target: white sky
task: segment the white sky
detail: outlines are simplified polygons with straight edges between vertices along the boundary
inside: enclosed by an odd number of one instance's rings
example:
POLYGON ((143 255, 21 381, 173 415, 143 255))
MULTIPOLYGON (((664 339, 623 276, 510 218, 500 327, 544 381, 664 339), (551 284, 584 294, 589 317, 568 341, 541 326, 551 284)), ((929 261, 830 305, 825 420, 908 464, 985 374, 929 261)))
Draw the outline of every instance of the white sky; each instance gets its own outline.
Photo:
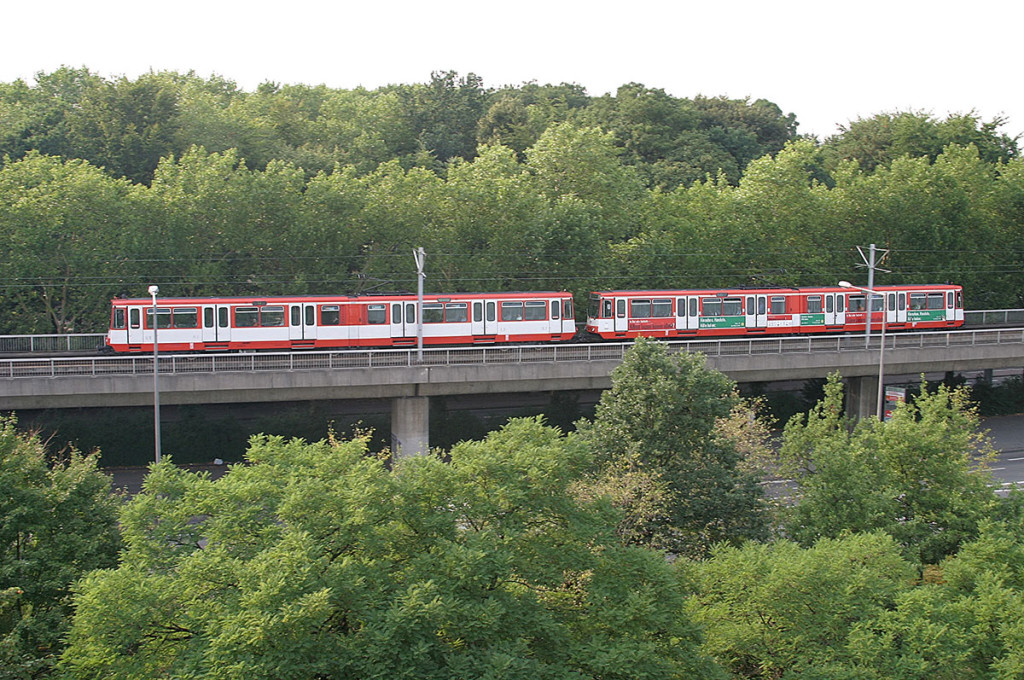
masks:
POLYGON ((938 117, 974 110, 986 121, 998 115, 1009 119, 1002 131, 1013 136, 1024 132, 1024 90, 1019 79, 1023 59, 1019 42, 1024 6, 1019 0, 862 0, 853 3, 822 0, 635 0, 629 3, 594 0, 511 0, 501 3, 467 0, 307 0, 293 3, 228 0, 181 0, 163 3, 108 0, 55 0, 39 3, 10 1, 1 13, 4 29, 0 44, 0 81, 28 80, 62 66, 85 67, 106 78, 125 76, 133 79, 150 70, 194 71, 203 78, 217 73, 249 91, 262 82, 325 84, 331 88, 376 87, 391 83, 426 83, 432 71, 476 72, 487 86, 574 82, 596 97, 633 81, 678 97, 715 96, 771 100, 800 121, 798 132, 827 136, 849 121, 883 112, 918 111, 938 117))

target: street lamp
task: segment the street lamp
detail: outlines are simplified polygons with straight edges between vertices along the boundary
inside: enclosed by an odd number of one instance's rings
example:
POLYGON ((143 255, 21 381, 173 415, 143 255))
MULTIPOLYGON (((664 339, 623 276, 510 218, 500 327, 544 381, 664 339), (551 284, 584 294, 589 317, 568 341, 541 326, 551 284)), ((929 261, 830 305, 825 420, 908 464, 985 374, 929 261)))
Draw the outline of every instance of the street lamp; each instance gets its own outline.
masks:
POLYGON ((887 311, 887 302, 885 293, 880 294, 871 289, 855 286, 847 281, 841 281, 837 284, 843 288, 858 290, 867 294, 867 318, 869 324, 872 312, 871 303, 873 297, 878 294, 882 300, 882 313, 879 358, 877 399, 877 416, 880 422, 884 420, 884 390, 883 386, 884 374, 884 359, 887 311))
POLYGON ((159 399, 159 362, 157 296, 159 289, 157 285, 150 285, 147 290, 152 297, 153 350, 153 381, 154 403, 154 424, 155 462, 160 464, 161 460, 160 404, 159 399))

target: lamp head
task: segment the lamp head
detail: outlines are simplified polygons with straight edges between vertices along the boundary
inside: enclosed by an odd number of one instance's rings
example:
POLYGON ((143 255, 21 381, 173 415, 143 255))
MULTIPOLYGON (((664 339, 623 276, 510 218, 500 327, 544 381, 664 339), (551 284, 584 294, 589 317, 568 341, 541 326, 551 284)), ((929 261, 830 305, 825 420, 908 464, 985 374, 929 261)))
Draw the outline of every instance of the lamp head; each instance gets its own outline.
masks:
POLYGON ((159 289, 157 285, 151 285, 148 287, 148 291, 150 295, 157 295, 159 291, 159 289))
POLYGON ((848 281, 843 280, 838 282, 838 286, 845 288, 853 288, 852 284, 848 281))

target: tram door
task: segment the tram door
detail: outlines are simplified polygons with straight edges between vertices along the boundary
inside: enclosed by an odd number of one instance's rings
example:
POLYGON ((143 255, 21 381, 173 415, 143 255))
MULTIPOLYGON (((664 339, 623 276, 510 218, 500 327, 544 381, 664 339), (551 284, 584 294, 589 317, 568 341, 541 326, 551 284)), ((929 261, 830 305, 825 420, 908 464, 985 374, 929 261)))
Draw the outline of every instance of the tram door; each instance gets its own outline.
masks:
POLYGON ((678 316, 677 328, 681 330, 699 330, 698 299, 697 295, 677 298, 677 318, 678 316))
POLYGON ((417 303, 413 302, 396 302, 391 304, 391 313, 390 317, 391 337, 395 339, 417 338, 417 330, 416 315, 417 303))
POLYGON ((497 334, 497 323, 496 319, 497 309, 497 305, 496 301, 490 300, 476 300, 471 303, 471 307, 470 314, 472 334, 475 336, 488 336, 497 334))
MULTIPOLYGON (((412 327, 411 334, 406 328, 404 308, 404 303, 400 302, 391 303, 390 320, 390 334, 392 338, 403 338, 410 337, 410 335, 415 336, 415 326, 412 327)), ((413 305, 413 312, 415 308, 413 305)))
POLYGON ((746 328, 767 328, 768 324, 768 307, 766 295, 752 295, 746 297, 746 328))
POLYGON ((628 329, 627 302, 627 298, 615 298, 614 319, 614 332, 626 332, 628 329))
POLYGON ((202 309, 202 339, 204 343, 225 342, 230 340, 230 308, 225 305, 204 305, 202 309))
POLYGON ((843 325, 845 322, 845 309, 844 305, 845 297, 842 293, 827 293, 824 302, 825 326, 838 325, 843 325))
POLYGON ((315 305, 311 304, 303 303, 290 305, 289 320, 289 336, 290 340, 316 340, 316 316, 315 305))
POLYGON ((142 308, 138 307, 130 307, 128 310, 127 335, 127 342, 131 345, 143 344, 142 312, 142 308))

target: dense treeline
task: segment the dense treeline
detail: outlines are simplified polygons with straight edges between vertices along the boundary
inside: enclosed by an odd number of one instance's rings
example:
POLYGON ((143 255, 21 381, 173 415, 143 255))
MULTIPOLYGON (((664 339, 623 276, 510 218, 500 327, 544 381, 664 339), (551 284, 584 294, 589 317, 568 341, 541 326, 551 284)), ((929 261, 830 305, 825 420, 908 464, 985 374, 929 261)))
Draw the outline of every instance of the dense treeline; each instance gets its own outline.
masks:
POLYGON ((15 432, 13 420, 0 419, 0 475, 9 491, 0 532, 0 678, 293 678, 300 680, 359 677, 553 679, 830 678, 913 680, 936 678, 1018 678, 1024 670, 1024 506, 1020 492, 999 496, 987 466, 992 457, 964 388, 928 387, 887 421, 850 421, 842 414, 842 381, 831 378, 817 407, 787 423, 779 450, 769 444, 768 429, 727 378, 707 368, 700 355, 672 354, 660 342, 640 341, 616 370, 594 418, 569 435, 536 419, 517 419, 479 441, 465 441, 434 455, 391 461, 364 436, 311 443, 261 435, 251 438, 246 460, 216 480, 179 469, 166 459, 152 468, 142 491, 113 515, 108 481, 82 455, 50 468, 40 439, 15 432), (770 469, 787 476, 792 494, 772 501, 758 483, 770 469))
POLYGON ((167 72, 107 81, 85 70, 66 69, 0 86, 0 234, 9 246, 0 253, 0 333, 101 331, 108 298, 119 294, 141 296, 154 281, 167 294, 323 293, 413 289, 412 247, 427 249, 429 290, 569 289, 581 297, 594 287, 826 284, 856 277, 857 247, 873 243, 890 250, 883 283, 951 280, 965 285, 969 307, 1019 306, 1024 285, 1024 172, 1016 141, 1001 133, 1002 120, 983 121, 971 113, 938 120, 921 113, 890 113, 855 121, 824 142, 798 136, 796 118, 770 102, 701 97, 685 100, 639 84, 625 84, 613 95, 591 97, 576 84, 486 88, 478 76, 435 72, 429 83, 350 90, 265 84, 250 93, 227 80, 167 72))

